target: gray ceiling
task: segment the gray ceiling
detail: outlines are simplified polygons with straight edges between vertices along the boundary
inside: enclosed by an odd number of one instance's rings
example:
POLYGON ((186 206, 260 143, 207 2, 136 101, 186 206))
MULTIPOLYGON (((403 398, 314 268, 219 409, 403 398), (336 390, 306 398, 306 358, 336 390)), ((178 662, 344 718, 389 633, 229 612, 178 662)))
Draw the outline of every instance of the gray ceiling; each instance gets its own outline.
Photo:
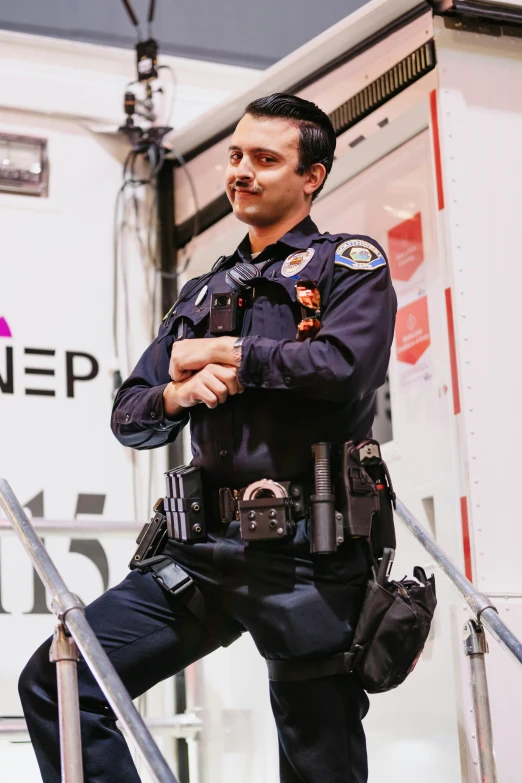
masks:
MULTIPOLYGON (((157 0, 156 17, 152 32, 160 44, 160 52, 180 56, 259 68, 266 68, 364 4, 363 0, 157 0)), ((0 0, 0 28, 9 30, 128 48, 135 45, 136 34, 120 0, 0 0)), ((148 0, 130 0, 140 20, 146 20, 148 0)), ((143 36, 147 34, 147 23, 142 23, 143 36)))

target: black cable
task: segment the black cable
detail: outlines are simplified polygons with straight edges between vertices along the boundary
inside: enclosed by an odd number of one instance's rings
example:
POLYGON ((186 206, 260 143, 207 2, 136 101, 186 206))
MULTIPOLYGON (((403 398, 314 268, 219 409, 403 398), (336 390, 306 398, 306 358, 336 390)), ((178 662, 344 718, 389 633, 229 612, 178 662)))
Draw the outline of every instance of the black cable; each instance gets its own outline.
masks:
MULTIPOLYGON (((128 183, 125 178, 129 163, 134 153, 132 149, 128 154, 124 162, 123 169, 123 182, 118 191, 115 202, 113 233, 113 339, 115 358, 119 360, 119 344, 117 330, 118 296, 118 223, 120 199, 128 183)), ((120 386, 121 384, 121 374, 120 376, 120 386)), ((119 368, 115 369, 118 373, 119 368)))
MULTIPOLYGON (((192 236, 190 241, 192 241, 199 235, 200 225, 199 204, 195 184, 184 157, 181 152, 176 151, 176 149, 172 147, 172 151, 180 164, 181 169, 183 170, 189 184, 194 204, 193 231, 192 236)), ((186 260, 182 270, 176 270, 175 275, 177 277, 185 273, 192 259, 192 253, 190 253, 186 260)), ((161 273, 165 277, 169 277, 165 273, 161 273)))
MULTIPOLYGON (((151 291, 149 279, 147 272, 146 263, 147 250, 142 238, 140 210, 136 193, 136 187, 134 187, 132 193, 132 199, 134 210, 134 218, 135 224, 134 229, 137 241, 140 251, 140 256, 142 263, 144 273, 147 296, 151 301, 151 291)), ((133 160, 131 167, 131 174, 133 185, 137 182, 134 175, 134 165, 136 161, 136 156, 133 160)))
POLYGON ((167 125, 171 119, 174 111, 175 102, 177 95, 178 82, 174 71, 171 66, 167 65, 162 65, 158 66, 158 71, 163 69, 168 71, 171 78, 172 86, 172 91, 169 110, 167 116, 165 120, 165 125, 167 125))
POLYGON ((129 1, 130 0, 122 0, 124 6, 133 25, 136 29, 139 37, 140 36, 139 21, 129 1))

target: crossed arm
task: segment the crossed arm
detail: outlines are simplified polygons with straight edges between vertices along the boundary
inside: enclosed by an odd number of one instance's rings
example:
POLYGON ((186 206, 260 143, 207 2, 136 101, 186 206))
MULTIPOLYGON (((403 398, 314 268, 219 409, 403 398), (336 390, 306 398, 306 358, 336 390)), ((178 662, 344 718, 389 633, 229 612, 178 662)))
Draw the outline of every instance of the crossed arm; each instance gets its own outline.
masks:
POLYGON ((172 380, 165 388, 163 392, 164 409, 167 416, 172 418, 178 415, 184 408, 188 408, 200 403, 206 404, 208 408, 214 408, 225 401, 228 396, 244 392, 244 388, 240 383, 238 377, 238 368, 241 362, 241 349, 233 349, 236 338, 224 336, 212 339, 192 339, 175 342, 172 347, 169 369, 169 374, 172 380))
POLYGON ((230 396, 241 393, 246 388, 293 391, 311 398, 348 404, 384 382, 393 334, 396 303, 387 268, 383 267, 373 272, 358 272, 336 267, 333 289, 322 322, 322 327, 316 339, 297 342, 292 339, 275 340, 259 335, 246 336, 241 350, 234 349, 235 337, 193 338, 167 343, 161 330, 157 340, 148 348, 116 396, 112 414, 112 430, 123 445, 141 449, 154 448, 174 439, 188 420, 188 409, 200 403, 214 409, 230 396))

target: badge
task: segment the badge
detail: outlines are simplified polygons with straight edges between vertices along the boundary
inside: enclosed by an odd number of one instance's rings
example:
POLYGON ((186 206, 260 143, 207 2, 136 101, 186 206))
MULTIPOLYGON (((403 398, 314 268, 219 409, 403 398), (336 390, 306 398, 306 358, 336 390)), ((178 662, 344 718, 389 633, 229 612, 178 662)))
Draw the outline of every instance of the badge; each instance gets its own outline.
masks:
POLYGON ((356 270, 373 270, 386 265, 386 261, 382 253, 377 247, 370 243, 359 238, 347 240, 342 243, 336 248, 335 255, 335 264, 341 265, 356 270))
POLYGON ((286 258, 282 266, 281 271, 282 276, 289 278, 294 276, 304 269, 315 254, 315 250, 312 248, 308 248, 307 250, 295 252, 286 258))
POLYGON ((205 285, 201 290, 198 295, 195 301, 195 306, 199 306, 204 300, 206 296, 208 289, 208 285, 205 285))

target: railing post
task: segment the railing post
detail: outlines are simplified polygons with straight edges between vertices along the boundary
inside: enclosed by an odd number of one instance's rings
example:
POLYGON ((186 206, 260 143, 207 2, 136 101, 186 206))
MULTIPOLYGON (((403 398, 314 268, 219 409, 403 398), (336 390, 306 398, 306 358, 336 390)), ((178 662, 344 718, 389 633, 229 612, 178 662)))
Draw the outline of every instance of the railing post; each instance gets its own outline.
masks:
POLYGON ((62 783, 83 783, 83 774, 78 686, 77 663, 79 659, 78 649, 72 637, 67 635, 63 623, 59 622, 55 629, 49 655, 51 662, 56 664, 57 672, 61 772, 62 783))
POLYGON ((481 779, 482 783, 497 783, 497 776, 490 706, 485 661, 485 655, 489 650, 483 626, 470 618, 464 625, 464 642, 465 652, 469 659, 470 666, 471 688, 476 729, 478 755, 481 779))

